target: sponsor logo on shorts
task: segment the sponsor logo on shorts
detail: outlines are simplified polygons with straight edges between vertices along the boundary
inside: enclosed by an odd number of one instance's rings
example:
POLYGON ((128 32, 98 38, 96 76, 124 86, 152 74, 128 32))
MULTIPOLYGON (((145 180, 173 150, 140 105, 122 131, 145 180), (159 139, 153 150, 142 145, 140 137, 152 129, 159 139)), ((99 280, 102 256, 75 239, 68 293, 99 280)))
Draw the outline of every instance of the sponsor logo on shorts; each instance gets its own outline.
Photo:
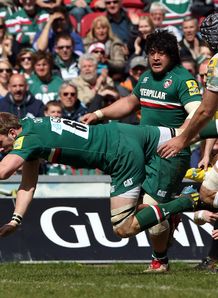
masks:
POLYGON ((167 192, 168 191, 158 190, 157 195, 164 198, 166 196, 167 192))
POLYGON ((115 191, 116 186, 115 185, 111 185, 110 192, 110 193, 114 193, 115 191))
POLYGON ((133 185, 133 178, 127 178, 129 179, 125 180, 123 184, 124 184, 124 187, 127 187, 133 185))

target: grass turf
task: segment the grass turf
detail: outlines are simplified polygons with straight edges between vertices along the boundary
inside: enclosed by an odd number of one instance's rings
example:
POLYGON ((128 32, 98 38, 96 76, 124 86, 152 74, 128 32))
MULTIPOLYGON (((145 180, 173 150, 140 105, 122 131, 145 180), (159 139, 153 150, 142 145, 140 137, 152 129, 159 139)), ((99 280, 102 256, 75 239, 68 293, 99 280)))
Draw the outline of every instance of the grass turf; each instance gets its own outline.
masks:
POLYGON ((203 272, 198 272, 193 270, 194 264, 178 263, 171 264, 171 269, 169 273, 165 274, 150 274, 142 273, 146 265, 132 264, 89 265, 85 264, 63 263, 37 264, 4 263, 0 265, 0 298, 33 298, 38 297, 43 298, 56 297, 60 298, 83 297, 119 298, 146 297, 177 298, 181 297, 185 298, 218 297, 218 274, 203 272))

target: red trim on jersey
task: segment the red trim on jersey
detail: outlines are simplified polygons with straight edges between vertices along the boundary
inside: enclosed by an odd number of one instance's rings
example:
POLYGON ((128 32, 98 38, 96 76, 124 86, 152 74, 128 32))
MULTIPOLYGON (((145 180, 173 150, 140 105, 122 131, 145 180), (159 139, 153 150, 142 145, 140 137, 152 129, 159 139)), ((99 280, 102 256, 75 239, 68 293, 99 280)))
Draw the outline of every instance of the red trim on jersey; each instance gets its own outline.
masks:
POLYGON ((163 216, 161 212, 161 208, 160 210, 159 206, 155 205, 151 206, 154 207, 156 210, 158 214, 159 218, 158 222, 159 220, 161 222, 163 218, 163 216))
POLYGON ((51 160, 52 163, 57 163, 57 161, 60 155, 62 150, 60 149, 62 148, 56 148, 54 154, 52 158, 52 162, 51 160))
POLYGON ((140 104, 141 102, 141 106, 146 107, 150 107, 158 109, 160 108, 169 109, 181 109, 183 108, 178 106, 167 104, 162 104, 164 105, 158 104, 156 104, 148 102, 142 102, 141 100, 140 104))

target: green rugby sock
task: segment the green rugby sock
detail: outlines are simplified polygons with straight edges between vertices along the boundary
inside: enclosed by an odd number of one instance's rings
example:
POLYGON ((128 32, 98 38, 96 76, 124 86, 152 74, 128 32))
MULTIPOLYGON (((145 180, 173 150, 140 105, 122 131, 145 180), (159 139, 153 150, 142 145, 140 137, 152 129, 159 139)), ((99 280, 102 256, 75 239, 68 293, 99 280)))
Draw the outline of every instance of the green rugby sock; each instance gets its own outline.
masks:
POLYGON ((199 133, 201 139, 213 138, 217 138, 218 136, 218 120, 213 120, 209 122, 199 133))
POLYGON ((188 198, 184 194, 184 197, 180 197, 170 202, 163 204, 154 205, 146 207, 141 210, 135 215, 140 225, 142 231, 143 230, 147 229, 163 221, 168 218, 171 214, 175 214, 186 211, 190 211, 193 210, 193 202, 188 198))

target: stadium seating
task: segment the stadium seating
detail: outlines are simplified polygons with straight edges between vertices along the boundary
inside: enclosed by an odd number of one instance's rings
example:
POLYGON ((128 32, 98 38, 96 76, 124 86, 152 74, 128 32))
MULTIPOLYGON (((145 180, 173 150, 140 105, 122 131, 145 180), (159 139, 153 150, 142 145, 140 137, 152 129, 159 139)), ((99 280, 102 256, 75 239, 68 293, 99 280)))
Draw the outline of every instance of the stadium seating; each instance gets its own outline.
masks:
POLYGON ((77 32, 78 29, 78 24, 76 19, 73 15, 69 15, 70 19, 71 22, 74 29, 76 29, 77 32))
POLYGON ((103 12, 92 12, 94 13, 90 13, 84 16, 83 17, 80 23, 80 32, 79 30, 80 35, 82 38, 85 37, 89 30, 90 30, 91 26, 92 23, 95 18, 101 15, 105 15, 105 13, 103 12))
POLYGON ((144 7, 144 3, 140 0, 123 0, 122 3, 124 8, 128 8, 143 9, 144 7))

